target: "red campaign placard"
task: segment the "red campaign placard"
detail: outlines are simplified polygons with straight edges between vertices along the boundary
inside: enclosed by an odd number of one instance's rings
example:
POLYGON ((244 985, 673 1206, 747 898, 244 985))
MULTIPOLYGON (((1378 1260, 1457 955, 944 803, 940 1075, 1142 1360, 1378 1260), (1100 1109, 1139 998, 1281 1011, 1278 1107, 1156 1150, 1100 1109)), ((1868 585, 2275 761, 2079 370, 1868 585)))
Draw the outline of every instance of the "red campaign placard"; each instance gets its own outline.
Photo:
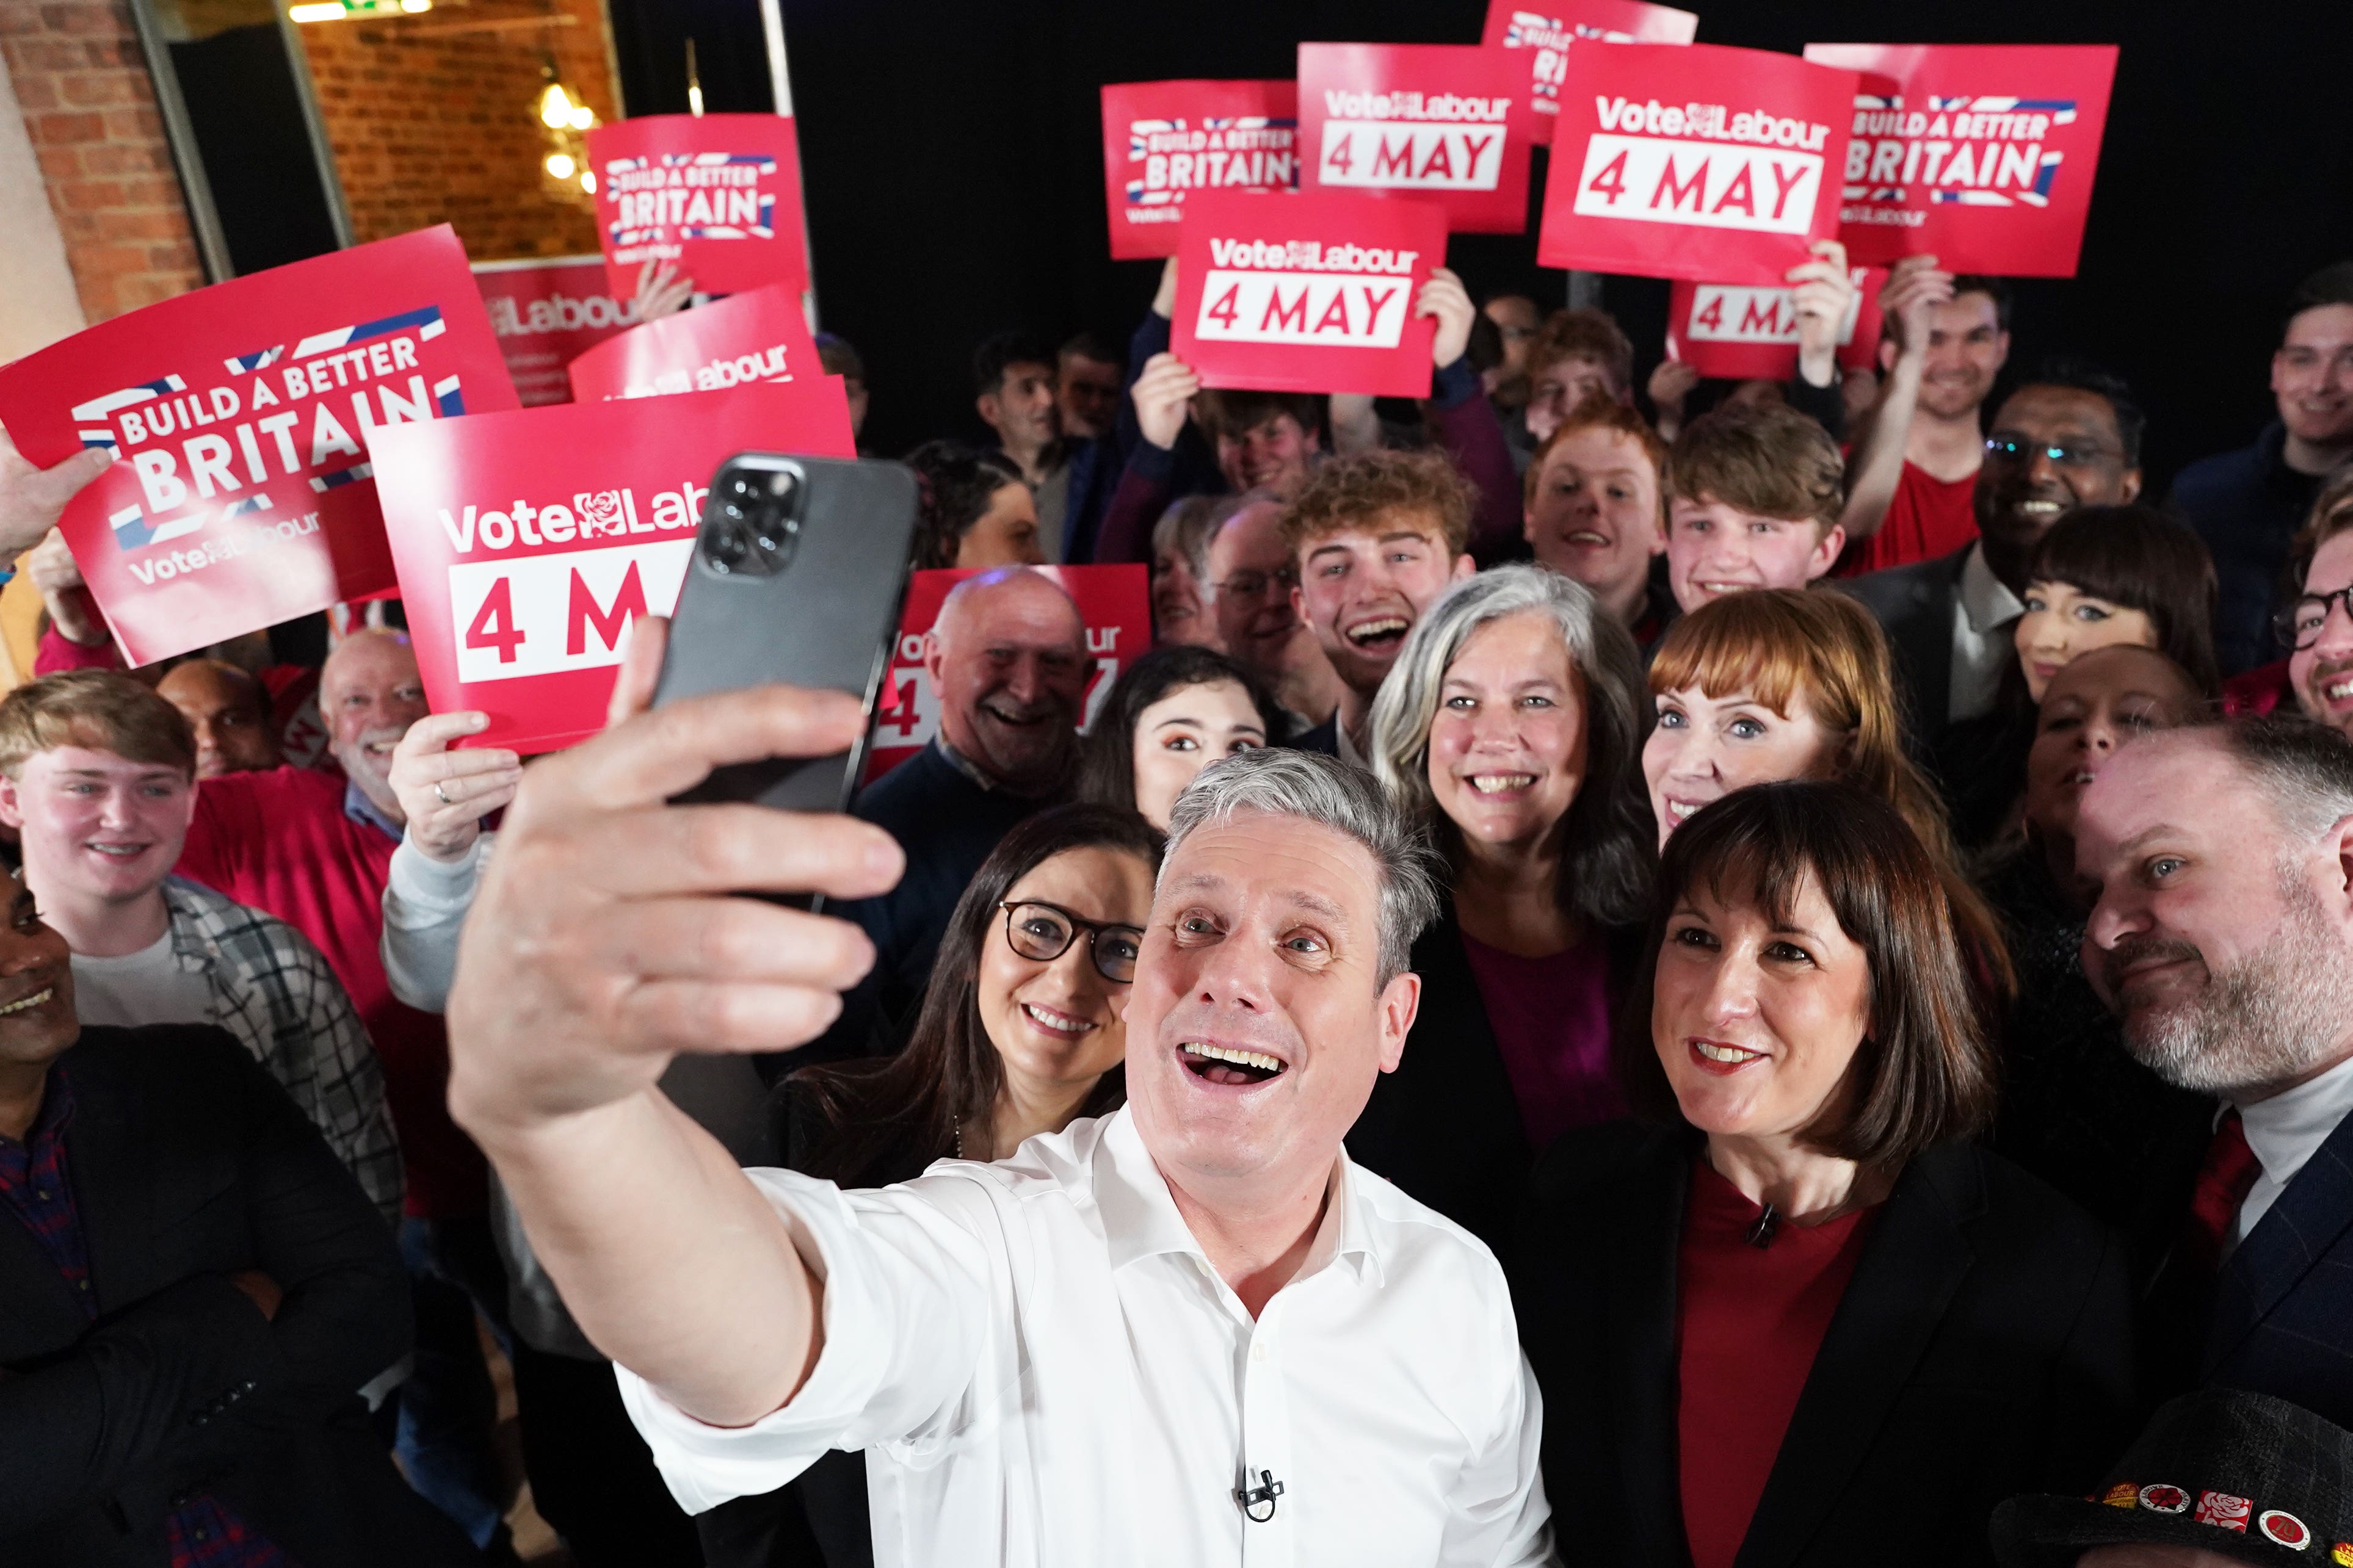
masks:
POLYGON ((1698 18, 1694 13, 1634 0, 1580 0, 1570 5, 1550 0, 1491 0, 1482 43, 1488 47, 1526 52, 1531 70, 1527 79, 1530 139, 1536 144, 1549 144, 1558 113, 1560 87, 1571 46, 1582 42, 1691 44, 1695 37, 1698 18))
POLYGON ((1303 190, 1398 193, 1439 203, 1451 232, 1521 234, 1525 228, 1530 142, 1525 73, 1516 58, 1482 47, 1302 44, 1297 50, 1303 190))
POLYGON ((824 375, 797 289, 774 284, 631 328, 573 362, 570 372, 573 393, 581 401, 721 390, 745 384, 815 379, 824 375))
POLYGON ((1781 54, 1725 47, 1627 44, 1571 52, 1566 68, 1537 253, 1540 265, 1707 281, 1779 284, 1788 269, 1809 258, 1809 243, 1833 236, 1838 225, 1837 180, 1844 163, 1856 77, 1781 54))
POLYGON ((730 294, 777 282, 806 289, 808 274, 795 121, 786 115, 732 113, 649 116, 602 125, 587 132, 588 161, 598 181, 596 195, 600 242, 613 289, 620 297, 633 297, 638 273, 647 260, 671 262, 702 293, 730 294))
POLYGON ((1854 260, 1884 263, 1910 254, 1934 254, 1944 270, 1998 275, 2069 277, 2076 270, 2118 53, 2115 46, 1957 46, 1809 45, 1805 58, 1862 74, 1842 173, 1841 236, 1854 260))
POLYGON ((635 323, 634 299, 611 293, 600 255, 475 263, 472 268, 521 405, 527 407, 573 400, 566 367, 574 358, 635 323))
POLYGON ((726 458, 751 449, 849 458, 855 451, 839 391, 815 379, 640 400, 577 403, 389 430, 380 455, 385 517, 426 692, 434 710, 479 709, 491 715, 487 731, 464 742, 539 752, 570 744, 598 730, 633 616, 670 613, 684 578, 709 479, 726 458))
POLYGON ((1446 217, 1433 203, 1371 195, 1305 192, 1291 196, 1202 192, 1187 200, 1171 347, 1210 387, 1421 397, 1429 395, 1435 320, 1412 316, 1414 296, 1445 256, 1446 217))
POLYGON ((1183 204, 1191 190, 1211 189, 1289 192, 1297 188, 1296 83, 1290 80, 1194 80, 1105 85, 1101 92, 1106 195, 1112 258, 1115 259, 1155 258, 1176 254, 1183 204))
POLYGON ((89 446, 109 448, 121 459, 74 499, 61 521, 66 540, 129 665, 135 667, 396 586, 374 483, 374 447, 391 427, 518 405, 488 317, 455 233, 444 225, 223 282, 115 318, 0 368, 0 419, 30 460, 46 468, 89 446))
MULTIPOLYGON (((938 732, 940 701, 923 665, 925 637, 934 624, 946 595, 958 583, 981 574, 977 570, 928 569, 912 573, 898 637, 871 730, 864 782, 870 783, 913 755, 938 732)), ((1084 623, 1095 666, 1089 678, 1080 729, 1089 730, 1118 674, 1152 646, 1147 569, 1139 564, 1035 567, 1060 584, 1074 601, 1084 623)))
MULTIPOLYGON (((1796 374, 1798 325, 1792 290, 1787 288, 1675 281, 1670 290, 1667 354, 1709 377, 1786 380, 1796 374)), ((1887 275, 1884 268, 1852 268, 1856 291, 1840 331, 1837 362, 1845 368, 1867 368, 1875 365, 1880 331, 1879 293, 1887 275)))

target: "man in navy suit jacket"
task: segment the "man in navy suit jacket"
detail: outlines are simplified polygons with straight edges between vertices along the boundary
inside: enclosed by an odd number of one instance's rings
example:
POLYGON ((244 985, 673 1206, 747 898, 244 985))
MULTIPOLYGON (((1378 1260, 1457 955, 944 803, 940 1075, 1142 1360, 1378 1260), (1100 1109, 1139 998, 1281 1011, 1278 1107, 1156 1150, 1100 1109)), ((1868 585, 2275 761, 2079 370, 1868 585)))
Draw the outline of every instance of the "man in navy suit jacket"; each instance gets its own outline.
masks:
POLYGON ((2298 719, 2268 718, 2167 732, 2130 743, 2100 766, 2084 794, 2077 826, 2077 869, 2097 894, 2082 954, 2087 978, 2121 1018, 2129 1049, 2165 1079, 2227 1101, 2191 1212, 2159 1282, 2159 1295, 2195 1295, 2204 1310, 2171 1318, 2172 1342, 2155 1345, 2153 1363, 2216 1384, 2284 1396, 2340 1425, 2353 1424, 2353 746, 2341 732, 2298 719))

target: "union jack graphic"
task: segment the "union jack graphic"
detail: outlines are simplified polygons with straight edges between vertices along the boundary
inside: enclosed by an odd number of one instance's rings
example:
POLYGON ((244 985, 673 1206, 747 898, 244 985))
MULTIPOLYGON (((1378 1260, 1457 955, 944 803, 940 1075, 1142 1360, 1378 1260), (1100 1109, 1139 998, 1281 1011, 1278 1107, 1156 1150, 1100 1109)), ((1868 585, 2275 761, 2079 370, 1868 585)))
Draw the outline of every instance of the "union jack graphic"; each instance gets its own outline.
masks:
POLYGON ((105 423, 115 411, 188 390, 183 377, 174 374, 103 395, 72 407, 72 417, 87 426, 77 432, 84 447, 104 447, 111 451, 118 449, 117 438, 111 426, 105 423))
MULTIPOLYGON (((431 341, 447 330, 438 306, 428 306, 414 310, 305 337, 295 345, 291 357, 298 361, 380 337, 418 327, 419 340, 431 341)), ((283 344, 252 353, 227 357, 223 363, 231 374, 248 374, 269 367, 288 355, 283 344)))
POLYGON ((309 483, 313 491, 322 494, 333 489, 371 478, 373 474, 372 462, 363 462, 339 470, 311 478, 309 483))
MULTIPOLYGON (((2018 205, 2047 206, 2064 155, 2059 151, 2042 152, 2031 187, 2012 193, 1983 189, 1931 189, 1927 195, 1931 204, 1999 207, 2018 205)), ((2008 96, 1929 94, 1926 106, 1929 113, 2047 113, 2053 126, 2073 124, 2077 118, 2076 100, 2025 99, 2008 96)), ((1843 186, 1842 199, 1903 203, 1907 197, 1905 186, 1843 186)), ((1860 110, 1899 110, 1905 105, 1901 94, 1879 95, 1859 92, 1855 100, 1860 110)))
MULTIPOLYGON (((607 160, 606 178, 608 184, 615 175, 657 167, 664 169, 733 165, 749 166, 764 176, 776 173, 776 161, 769 154, 712 153, 670 153, 607 160)), ((728 238, 776 238, 774 195, 764 191, 760 195, 757 221, 751 226, 719 225, 681 226, 681 239, 728 238)), ((617 219, 607 229, 617 246, 634 245, 657 237, 658 227, 626 228, 617 219)))
MULTIPOLYGON (((1149 156, 1149 138, 1154 135, 1183 132, 1189 127, 1183 118, 1169 120, 1136 120, 1130 122, 1128 160, 1133 164, 1149 156)), ((1206 132, 1278 130, 1296 131, 1296 118, 1257 115, 1203 117, 1200 128, 1206 132)), ((1125 181, 1124 195, 1127 205, 1141 206, 1168 205, 1181 201, 1184 192, 1174 189, 1147 190, 1144 179, 1125 181)))

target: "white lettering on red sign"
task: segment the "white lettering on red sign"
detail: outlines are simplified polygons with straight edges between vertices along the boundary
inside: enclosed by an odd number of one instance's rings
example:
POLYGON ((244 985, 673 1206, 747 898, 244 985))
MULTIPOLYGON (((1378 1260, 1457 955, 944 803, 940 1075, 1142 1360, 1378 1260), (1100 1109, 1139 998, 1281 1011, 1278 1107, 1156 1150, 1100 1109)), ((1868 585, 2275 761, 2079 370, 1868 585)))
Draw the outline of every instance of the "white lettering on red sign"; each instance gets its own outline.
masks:
POLYGON ((1597 133, 1589 139, 1573 210, 1583 216, 1802 236, 1810 232, 1821 184, 1822 158, 1813 153, 1749 149, 1705 142, 1597 133))
POLYGON ((1441 123, 1335 120, 1324 122, 1319 179, 1325 185, 1384 189, 1491 190, 1498 188, 1505 133, 1502 126, 1459 126, 1441 123))
POLYGON ((1409 307, 1409 282, 1401 279, 1371 279, 1332 275, 1213 269, 1206 275, 1195 334, 1199 340, 1321 346, 1394 348, 1400 342, 1409 307))
POLYGON ((645 543, 451 564, 448 570, 459 680, 471 683, 611 667, 621 661, 631 620, 639 614, 668 615, 674 608, 693 549, 693 539, 686 537, 645 543))
MULTIPOLYGON (((1684 334, 1689 341, 1775 345, 1796 341, 1799 327, 1793 291, 1788 288, 1696 284, 1684 334)), ((1842 345, 1851 342, 1861 314, 1862 271, 1859 268, 1837 342, 1842 345)))

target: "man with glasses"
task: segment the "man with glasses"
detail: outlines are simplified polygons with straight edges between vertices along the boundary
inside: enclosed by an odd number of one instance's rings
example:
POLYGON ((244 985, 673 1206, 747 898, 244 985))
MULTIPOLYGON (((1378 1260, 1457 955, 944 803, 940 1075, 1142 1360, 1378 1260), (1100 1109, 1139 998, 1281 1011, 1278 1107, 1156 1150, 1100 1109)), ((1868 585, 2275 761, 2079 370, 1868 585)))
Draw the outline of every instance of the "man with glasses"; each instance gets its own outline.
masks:
POLYGON ((2050 361, 2003 401, 1986 437, 1973 498, 1979 538, 1946 556, 1865 575, 1840 584, 1872 609, 1886 630, 1919 727, 1915 745, 1929 751, 1944 729, 1992 710, 2005 665, 2015 660, 2014 635, 2033 549, 2054 521, 2075 507, 2127 503, 2141 492, 2139 453, 2145 418, 2120 379, 2078 361, 2050 361))
POLYGON ((2300 584, 2300 596, 2274 616, 2273 630, 2280 647, 2290 649, 2288 681, 2305 715, 2353 736, 2353 479, 2340 479, 2322 493, 2305 532, 2296 542, 2294 580, 2300 584))
POLYGON ((1343 689, 1340 679, 1293 603, 1298 574, 1281 529, 1283 504, 1269 493, 1245 500, 1209 538, 1198 570, 1203 603, 1215 630, 1214 646, 1257 673, 1293 720, 1294 733, 1326 722, 1337 708, 1343 689))

